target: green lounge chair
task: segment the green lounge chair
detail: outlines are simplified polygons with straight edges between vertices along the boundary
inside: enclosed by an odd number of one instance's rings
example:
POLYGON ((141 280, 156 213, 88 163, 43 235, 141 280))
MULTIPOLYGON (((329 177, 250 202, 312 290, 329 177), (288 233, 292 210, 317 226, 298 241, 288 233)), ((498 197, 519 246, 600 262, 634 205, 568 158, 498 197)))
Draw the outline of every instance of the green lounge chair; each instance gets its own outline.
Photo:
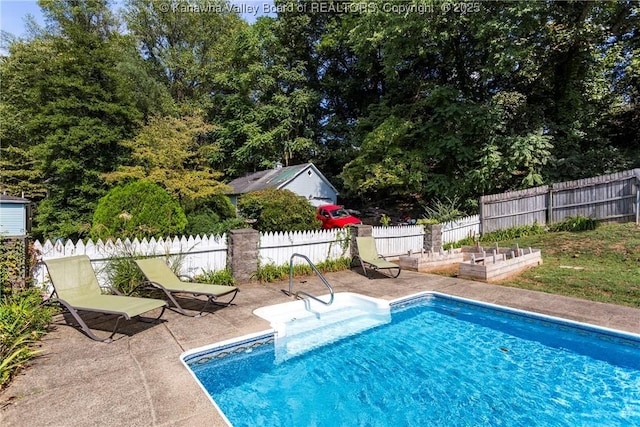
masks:
POLYGON ((366 277, 371 278, 367 273, 367 268, 377 271, 388 271, 388 275, 394 278, 398 277, 401 271, 401 267, 394 263, 385 260, 383 256, 379 255, 373 237, 356 237, 358 253, 357 257, 360 261, 364 273, 366 277))
POLYGON ((162 290, 176 308, 168 307, 184 315, 189 315, 180 305, 175 299, 174 294, 190 294, 196 297, 203 294, 207 299, 199 314, 193 317, 202 315, 206 307, 210 304, 225 306, 229 306, 236 296, 238 291, 238 287, 232 286, 198 283, 181 280, 165 263, 162 259, 156 258, 147 258, 134 260, 137 265, 147 280, 143 285, 149 285, 162 290), (231 295, 231 299, 225 303, 218 303, 216 299, 226 295, 231 295))
POLYGON ((90 261, 86 255, 47 260, 43 261, 47 267, 52 284, 54 289, 49 299, 50 302, 58 302, 71 314, 85 333, 91 338, 97 341, 110 342, 117 331, 121 318, 129 320, 133 317, 137 317, 146 312, 162 307, 162 311, 156 320, 162 316, 166 307, 166 302, 162 300, 124 296, 112 288, 116 295, 103 294, 90 261), (112 333, 108 338, 102 339, 95 335, 79 315, 79 311, 86 311, 118 315, 117 321, 112 333))

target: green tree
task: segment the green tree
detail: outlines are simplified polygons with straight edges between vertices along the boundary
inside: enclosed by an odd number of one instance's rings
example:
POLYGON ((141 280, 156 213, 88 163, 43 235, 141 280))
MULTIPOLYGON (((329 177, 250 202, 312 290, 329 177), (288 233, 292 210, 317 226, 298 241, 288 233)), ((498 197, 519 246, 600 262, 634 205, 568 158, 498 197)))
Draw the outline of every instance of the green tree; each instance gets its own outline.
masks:
POLYGON ((230 67, 216 77, 224 89, 215 96, 210 115, 218 126, 214 134, 223 154, 214 160, 216 165, 233 177, 246 172, 272 167, 277 161, 282 161, 285 165, 308 161, 315 147, 313 129, 316 122, 314 114, 319 101, 317 93, 308 87, 304 61, 289 58, 283 41, 279 36, 282 23, 272 18, 262 17, 254 24, 237 32, 231 50, 230 67))
POLYGON ((273 188, 248 193, 240 197, 238 204, 238 210, 243 217, 248 220, 255 220, 253 227, 262 232, 310 230, 319 229, 321 224, 315 217, 316 209, 304 198, 297 195, 289 190, 281 190, 273 188))
POLYGON ((356 126, 345 135, 357 146, 355 158, 346 165, 342 174, 348 193, 381 197, 392 195, 428 199, 438 196, 461 196, 465 199, 484 193, 525 187, 551 181, 620 170, 630 164, 608 135, 607 122, 620 111, 631 112, 626 82, 633 74, 633 37, 637 32, 637 7, 630 2, 482 2, 470 13, 458 14, 434 12, 428 20, 419 14, 389 14, 380 10, 363 12, 347 19, 346 44, 358 59, 376 58, 371 68, 379 95, 356 120, 356 126), (625 90, 611 91, 615 86, 624 86, 625 90))
POLYGON ((109 183, 143 179, 154 182, 163 186, 188 209, 198 200, 222 193, 229 188, 218 180, 221 174, 209 168, 207 159, 217 150, 215 145, 207 143, 207 133, 212 131, 213 127, 207 124, 197 115, 178 118, 170 117, 151 117, 148 122, 132 140, 122 141, 122 145, 130 149, 131 154, 127 165, 120 166, 118 170, 104 175, 109 183))
POLYGON ((95 239, 102 238, 127 238, 160 237, 179 234, 183 232, 187 224, 187 220, 184 212, 177 201, 170 196, 163 188, 156 184, 148 181, 136 181, 125 185, 114 187, 100 200, 94 214, 91 232, 91 237, 95 239))
POLYGON ((189 0, 172 0, 161 3, 154 0, 127 0, 124 17, 128 29, 137 40, 149 74, 164 84, 175 101, 179 104, 189 104, 203 109, 210 104, 210 95, 218 91, 214 79, 215 74, 227 66, 225 59, 226 52, 232 45, 232 38, 237 27, 245 24, 230 6, 230 2, 226 0, 209 0, 205 1, 189 0), (213 7, 220 13, 198 13, 197 10, 211 11, 213 7))
POLYGON ((106 1, 49 1, 41 0, 40 4, 47 23, 47 29, 30 41, 17 41, 9 46, 9 55, 3 63, 3 100, 21 121, 20 130, 8 144, 26 150, 29 158, 38 159, 35 168, 46 181, 49 195, 38 206, 34 231, 45 236, 80 237, 89 230, 95 204, 106 189, 99 178, 100 174, 113 170, 127 153, 118 142, 132 135, 141 116, 131 96, 130 89, 117 70, 122 37, 117 32, 116 23, 106 1))

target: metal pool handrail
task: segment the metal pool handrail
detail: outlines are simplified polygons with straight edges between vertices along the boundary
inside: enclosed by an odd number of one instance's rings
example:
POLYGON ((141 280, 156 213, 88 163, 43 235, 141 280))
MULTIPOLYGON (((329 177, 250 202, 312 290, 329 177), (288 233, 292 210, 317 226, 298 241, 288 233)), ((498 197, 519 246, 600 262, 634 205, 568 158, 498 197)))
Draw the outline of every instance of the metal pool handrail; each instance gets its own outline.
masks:
POLYGON ((316 267, 312 261, 306 256, 298 253, 294 253, 290 259, 290 268, 289 285, 289 289, 288 293, 286 292, 289 296, 293 295, 292 291, 293 281, 293 258, 298 257, 305 259, 321 280, 325 286, 329 289, 330 293, 330 298, 328 302, 320 299, 319 298, 304 291, 300 290, 294 295, 297 299, 301 294, 306 296, 327 306, 332 304, 334 299, 334 292, 332 287, 325 278, 316 267))

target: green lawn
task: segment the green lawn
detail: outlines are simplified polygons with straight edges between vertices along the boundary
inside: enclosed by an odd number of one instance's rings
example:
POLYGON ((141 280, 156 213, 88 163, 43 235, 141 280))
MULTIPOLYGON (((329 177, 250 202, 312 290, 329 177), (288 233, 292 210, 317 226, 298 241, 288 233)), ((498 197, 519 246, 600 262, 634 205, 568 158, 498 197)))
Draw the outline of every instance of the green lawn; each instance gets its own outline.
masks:
MULTIPOLYGON (((511 246, 517 242, 521 248, 531 247, 542 249, 543 265, 526 271, 516 277, 503 281, 501 285, 527 289, 640 308, 640 227, 632 223, 600 225, 596 230, 576 232, 550 232, 498 242, 500 246, 511 246)), ((495 242, 483 241, 484 246, 495 242)))

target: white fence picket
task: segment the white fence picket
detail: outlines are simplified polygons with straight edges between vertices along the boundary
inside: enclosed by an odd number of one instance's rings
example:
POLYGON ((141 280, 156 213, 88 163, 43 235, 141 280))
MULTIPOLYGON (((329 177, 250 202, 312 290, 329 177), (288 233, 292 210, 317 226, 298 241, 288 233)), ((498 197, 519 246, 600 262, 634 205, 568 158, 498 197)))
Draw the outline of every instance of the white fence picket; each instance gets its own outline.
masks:
MULTIPOLYGON (((43 244, 38 241, 34 241, 34 248, 41 253, 42 260, 80 255, 87 255, 90 259, 101 285, 107 284, 106 267, 108 260, 115 257, 142 256, 163 256, 181 265, 180 274, 192 276, 207 271, 218 271, 226 268, 227 246, 226 235, 218 236, 211 235, 200 237, 156 239, 155 238, 130 241, 129 239, 104 242, 100 239, 95 243, 89 239, 86 244, 79 240, 75 245, 70 241, 63 245, 61 240, 54 243, 48 240, 43 244)), ((46 269, 43 263, 38 263, 34 269, 34 281, 37 286, 47 286, 48 279, 46 269)))
MULTIPOLYGON (((260 233, 259 256, 261 265, 272 264, 278 266, 288 264, 294 253, 305 255, 314 263, 337 259, 350 256, 350 235, 347 230, 341 229, 323 230, 265 233, 260 233)), ((301 258, 294 258, 294 264, 305 264, 305 260, 301 258)))
POLYGON ((472 215, 458 220, 447 222, 442 224, 442 243, 452 243, 470 237, 475 237, 479 235, 480 231, 480 222, 479 215, 472 215))
POLYGON ((407 226, 397 226, 385 227, 383 226, 373 227, 372 234, 375 239, 378 253, 383 256, 397 256, 406 254, 409 252, 422 252, 424 245, 424 236, 425 232, 423 226, 419 225, 411 225, 407 226))
MULTIPOLYGON (((61 240, 54 243, 48 240, 43 244, 38 241, 34 241, 34 246, 41 254, 42 260, 80 255, 87 255, 91 260, 101 284, 106 284, 107 280, 105 268, 109 259, 116 257, 141 256, 150 256, 165 257, 171 262, 177 262, 181 267, 180 273, 191 276, 207 271, 220 271, 227 267, 227 236, 197 236, 134 240, 116 240, 79 242, 75 244, 68 240, 65 245, 61 240)), ((266 233, 259 233, 259 258, 261 264, 287 265, 293 253, 305 255, 314 263, 351 256, 350 243, 351 235, 348 229, 266 233)), ((372 232, 379 253, 384 256, 397 256, 411 252, 422 252, 424 243, 424 228, 419 225, 407 226, 373 227, 372 232)), ((47 285, 46 267, 40 262, 35 268, 34 282, 40 286, 47 285)), ((467 228, 460 227, 455 230, 465 238, 469 233, 467 228)), ((299 264, 306 263, 303 258, 294 258, 294 263, 299 264)), ((455 227, 446 224, 442 227, 449 232, 455 227)), ((465 227, 478 227, 471 220, 465 227)))

